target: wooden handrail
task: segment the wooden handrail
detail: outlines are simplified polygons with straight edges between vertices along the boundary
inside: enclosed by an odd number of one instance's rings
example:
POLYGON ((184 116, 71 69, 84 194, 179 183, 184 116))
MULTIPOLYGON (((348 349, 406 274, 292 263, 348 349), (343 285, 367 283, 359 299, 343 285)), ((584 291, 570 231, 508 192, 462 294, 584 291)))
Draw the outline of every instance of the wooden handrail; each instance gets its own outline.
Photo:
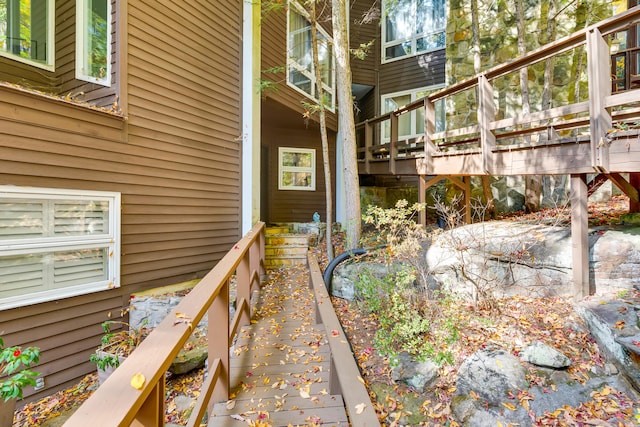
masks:
MULTIPOLYGON (((504 64, 500 64, 466 80, 454 84, 401 107, 393 112, 383 114, 367 120, 368 125, 397 120, 398 116, 444 99, 468 90, 475 90, 478 97, 478 113, 479 123, 456 129, 450 129, 425 135, 424 156, 429 165, 429 158, 437 152, 435 141, 440 141, 438 148, 459 146, 463 143, 476 141, 483 154, 483 167, 488 174, 492 172, 492 152, 496 152, 495 141, 506 134, 499 135, 494 132, 503 127, 524 126, 523 130, 506 130, 514 136, 532 134, 550 129, 575 128, 576 114, 589 113, 589 117, 598 117, 600 124, 591 130, 593 167, 607 167, 606 150, 599 142, 608 123, 607 114, 604 109, 619 105, 628 105, 637 102, 637 92, 608 95, 606 88, 611 87, 611 75, 600 71, 609 60, 610 51, 604 49, 604 37, 626 29, 640 22, 640 6, 636 6, 624 12, 597 23, 539 48, 504 64), (597 78, 589 77, 590 100, 510 118, 496 120, 490 110, 492 103, 491 93, 494 80, 583 45, 587 45, 588 61, 588 69, 597 71, 597 78), (548 125, 534 125, 534 122, 549 121, 548 125), (484 147, 482 143, 491 145, 484 147)), ((394 143, 399 140, 396 127, 392 124, 390 137, 392 152, 388 159, 390 173, 395 173, 396 165, 394 153, 398 146, 394 143)), ((381 144, 368 141, 366 153, 374 151, 381 144)), ((369 171, 369 163, 375 159, 365 157, 365 170, 369 171)), ((428 121, 429 115, 425 114, 425 129, 428 129, 428 121)))
POLYGON ((211 411, 213 403, 229 399, 229 353, 230 331, 236 331, 240 325, 248 323, 251 316, 249 302, 252 291, 259 287, 260 276, 264 273, 264 223, 259 222, 236 244, 134 351, 66 422, 64 427, 139 426, 164 426, 165 384, 165 373, 201 319, 208 313, 209 374, 204 384, 188 425, 198 425, 207 408, 211 411), (234 273, 237 281, 237 292, 240 303, 239 313, 234 317, 234 325, 229 323, 229 284, 234 273), (139 389, 132 387, 131 380, 137 374, 144 376, 144 382, 139 389))
POLYGON ((344 400, 351 427, 370 427, 380 425, 363 380, 346 336, 335 312, 316 258, 314 253, 308 252, 308 263, 310 275, 310 285, 315 294, 316 308, 316 317, 318 322, 324 325, 328 339, 332 357, 330 384, 330 394, 341 394, 344 400))

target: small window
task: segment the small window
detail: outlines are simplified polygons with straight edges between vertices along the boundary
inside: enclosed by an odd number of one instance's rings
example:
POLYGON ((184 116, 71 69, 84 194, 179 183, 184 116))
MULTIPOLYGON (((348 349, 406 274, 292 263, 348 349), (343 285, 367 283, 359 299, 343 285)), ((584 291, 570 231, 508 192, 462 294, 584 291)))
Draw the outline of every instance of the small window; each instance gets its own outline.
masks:
POLYGON ((14 60, 32 65, 52 71, 54 67, 54 38, 55 14, 54 0, 0 0, 0 56, 4 56, 14 60))
POLYGON ((82 80, 109 86, 111 81, 111 0, 77 0, 76 5, 76 78, 82 80))
MULTIPOLYGON (((310 22, 303 16, 304 10, 295 2, 290 2, 288 10, 287 47, 287 83, 304 94, 319 102, 316 85, 315 71, 313 65, 311 26, 310 22)), ((321 71, 322 86, 324 93, 323 105, 333 112, 335 103, 335 83, 332 42, 329 36, 321 27, 317 25, 318 49, 318 60, 321 71)))
POLYGON ((119 287, 120 193, 114 193, 0 186, 0 309, 6 309, 119 287))
POLYGON ((385 0, 383 4, 382 37, 382 61, 386 62, 412 56, 445 47, 446 19, 446 0, 385 0))
POLYGON ((315 154, 315 149, 290 148, 279 147, 279 190, 292 190, 315 191, 316 187, 315 179, 316 175, 315 154))
MULTIPOLYGON (((423 88, 383 95, 381 98, 382 114, 388 113, 398 109, 430 94, 443 87, 442 85, 423 88)), ((399 140, 415 138, 424 134, 424 106, 405 114, 398 116, 398 136, 399 140)), ((435 131, 440 132, 445 130, 445 105, 443 100, 435 102, 435 131)), ((388 120, 383 123, 383 142, 389 142, 390 138, 390 124, 388 120)))

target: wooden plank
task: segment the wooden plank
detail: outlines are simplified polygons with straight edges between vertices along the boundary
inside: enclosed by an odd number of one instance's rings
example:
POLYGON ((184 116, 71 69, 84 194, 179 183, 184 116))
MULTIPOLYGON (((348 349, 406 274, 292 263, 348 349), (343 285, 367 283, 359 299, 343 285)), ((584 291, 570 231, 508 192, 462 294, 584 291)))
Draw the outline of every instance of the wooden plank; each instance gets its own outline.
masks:
MULTIPOLYGON (((589 111, 589 102, 587 101, 582 102, 531 113, 526 115, 520 114, 514 117, 500 120, 491 123, 490 128, 494 130, 496 129, 515 126, 535 122, 560 118, 569 115, 577 114, 589 111)), ((556 126, 555 122, 552 126, 556 126)))

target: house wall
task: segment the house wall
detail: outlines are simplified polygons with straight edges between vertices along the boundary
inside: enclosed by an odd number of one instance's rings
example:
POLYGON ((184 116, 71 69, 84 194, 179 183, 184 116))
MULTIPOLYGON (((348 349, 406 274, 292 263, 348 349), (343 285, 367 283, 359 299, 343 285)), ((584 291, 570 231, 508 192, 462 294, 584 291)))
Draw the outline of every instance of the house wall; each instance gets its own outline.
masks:
POLYGON ((43 351, 38 371, 42 372, 46 388, 38 393, 25 392, 31 400, 72 384, 96 367, 87 360, 98 344, 102 333, 100 323, 110 318, 119 318, 132 292, 201 277, 240 239, 240 145, 237 140, 241 132, 240 42, 241 4, 227 0, 226 5, 168 0, 128 0, 127 41, 122 93, 128 101, 123 107, 128 114, 125 118, 6 86, 0 89, 0 185, 8 185, 111 191, 122 192, 121 259, 121 288, 25 307, 0 311, 0 323, 6 345, 37 345, 43 351))
POLYGON ((351 49, 358 49, 363 44, 373 43, 368 50, 362 59, 351 56, 351 61, 352 79, 353 83, 373 86, 377 85, 378 70, 380 61, 380 35, 379 14, 380 12, 378 3, 372 5, 371 1, 367 0, 357 0, 350 3, 349 18, 350 29, 349 40, 351 49))

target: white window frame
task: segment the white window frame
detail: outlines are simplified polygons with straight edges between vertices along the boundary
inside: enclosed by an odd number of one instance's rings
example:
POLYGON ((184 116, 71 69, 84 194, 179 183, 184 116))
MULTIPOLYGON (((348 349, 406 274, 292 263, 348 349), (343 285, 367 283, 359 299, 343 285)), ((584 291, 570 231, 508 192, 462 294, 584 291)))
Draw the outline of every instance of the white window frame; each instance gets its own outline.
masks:
POLYGON ((87 72, 88 42, 87 14, 90 10, 87 4, 89 0, 76 0, 76 79, 98 84, 109 87, 111 84, 111 44, 112 22, 111 15, 112 11, 111 6, 111 0, 106 0, 107 10, 106 14, 107 18, 107 38, 106 42, 107 50, 106 54, 107 66, 105 71, 105 75, 101 78, 92 76, 87 72))
POLYGON ((314 149, 283 147, 279 147, 278 152, 278 190, 285 190, 308 191, 316 191, 316 150, 314 149), (283 158, 285 153, 292 153, 290 152, 296 153, 311 154, 311 167, 289 166, 283 166, 283 158), (311 174, 311 181, 309 186, 304 186, 284 185, 284 172, 306 172, 311 174))
MULTIPOLYGON (((80 200, 107 202, 109 207, 108 216, 109 231, 99 234, 64 236, 50 236, 16 239, 0 239, 0 257, 27 255, 57 251, 89 249, 106 249, 107 257, 106 280, 69 286, 0 298, 0 310, 18 307, 76 296, 119 287, 120 283, 120 226, 121 194, 116 192, 87 191, 28 187, 0 186, 0 199, 5 199, 80 200)), ((44 282, 51 282, 51 277, 47 276, 44 282)))
POLYGON ((387 2, 391 1, 404 2, 411 2, 412 16, 417 17, 417 5, 416 0, 382 0, 381 39, 381 63, 387 63, 408 58, 446 48, 446 18, 447 2, 444 3, 445 17, 445 22, 443 28, 434 28, 427 32, 416 33, 415 22, 411 31, 411 37, 399 38, 391 41, 387 41, 387 17, 388 13, 387 6, 387 2), (439 34, 442 33, 444 38, 443 44, 434 48, 418 51, 417 48, 417 41, 421 38, 439 34), (407 42, 410 43, 411 49, 410 53, 390 58, 386 58, 386 49, 393 46, 400 45, 407 42))
POLYGON ((7 51, 0 47, 0 56, 4 57, 39 68, 49 71, 55 71, 55 0, 46 0, 46 8, 47 34, 46 32, 47 44, 46 52, 47 62, 41 62, 28 58, 23 57, 7 51))
MULTIPOLYGON (((387 99, 403 96, 410 95, 410 99, 409 104, 425 96, 424 93, 428 94, 436 91, 444 87, 444 84, 440 84, 418 88, 381 95, 381 114, 385 114, 392 111, 386 111, 385 107, 387 99)), ((410 116, 410 134, 398 134, 398 140, 407 140, 420 137, 424 133, 417 133, 417 117, 416 110, 413 110, 405 114, 410 116)), ((436 105, 436 115, 441 114, 440 118, 436 117, 436 125, 439 118, 444 127, 446 112, 444 108, 444 100, 440 100, 436 104, 441 103, 440 106, 436 105)), ((391 139, 385 135, 390 132, 390 122, 387 120, 383 123, 382 128, 381 139, 383 143, 388 143, 391 139)), ((436 129, 436 132, 445 130, 443 129, 436 129)))
MULTIPOLYGON (((289 6, 287 9, 287 54, 286 79, 287 85, 309 98, 320 104, 321 102, 316 95, 316 78, 312 62, 311 67, 311 72, 307 71, 305 66, 299 63, 292 55, 293 50, 290 23, 290 13, 296 13, 301 16, 309 22, 307 18, 308 14, 296 1, 289 0, 289 6), (311 93, 307 92, 290 81, 290 72, 293 67, 299 72, 309 79, 311 86, 311 93)), ((327 42, 327 46, 331 48, 330 56, 331 62, 331 80, 330 85, 322 81, 322 86, 325 96, 329 96, 329 105, 324 106, 331 112, 335 112, 335 61, 333 47, 333 41, 329 34, 319 25, 316 25, 317 30, 327 42)))

